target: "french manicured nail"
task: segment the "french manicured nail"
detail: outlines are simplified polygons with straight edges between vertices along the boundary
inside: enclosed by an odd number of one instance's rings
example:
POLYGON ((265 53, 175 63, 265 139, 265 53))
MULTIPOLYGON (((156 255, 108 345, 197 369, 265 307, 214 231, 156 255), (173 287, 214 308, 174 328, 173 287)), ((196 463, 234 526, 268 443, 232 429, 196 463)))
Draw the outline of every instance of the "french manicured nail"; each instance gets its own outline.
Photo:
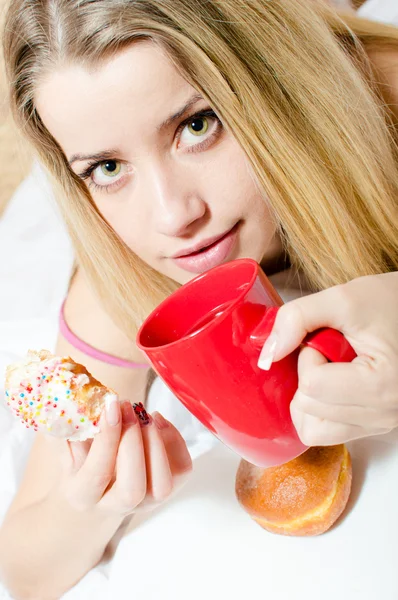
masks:
POLYGON ((272 333, 267 339, 261 351, 260 356, 258 360, 258 367, 263 370, 269 370, 275 357, 278 339, 276 334, 272 333))
POLYGON ((143 426, 149 425, 152 421, 152 419, 145 409, 145 408, 141 402, 133 404, 133 408, 135 413, 138 418, 140 425, 143 426))
POLYGON ((130 401, 125 401, 121 404, 122 420, 124 425, 132 425, 136 423, 137 423, 137 418, 132 405, 130 401))
POLYGON ((153 418, 154 421, 158 429, 161 430, 165 429, 169 427, 169 422, 157 411, 152 414, 153 418))
POLYGON ((106 415, 107 421, 110 426, 115 426, 119 424, 120 418, 120 403, 118 397, 114 394, 107 394, 105 401, 106 415))

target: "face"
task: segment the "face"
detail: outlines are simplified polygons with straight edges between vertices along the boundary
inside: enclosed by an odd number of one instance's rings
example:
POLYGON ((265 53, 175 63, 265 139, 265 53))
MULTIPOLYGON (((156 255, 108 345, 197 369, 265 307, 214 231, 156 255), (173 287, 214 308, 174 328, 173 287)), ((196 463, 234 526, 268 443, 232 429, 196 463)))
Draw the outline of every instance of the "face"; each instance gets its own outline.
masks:
POLYGON ((270 208, 261 196, 246 157, 231 133, 226 130, 207 102, 181 76, 166 55, 150 41, 136 43, 96 69, 89 70, 77 65, 68 65, 49 75, 37 90, 36 102, 39 113, 48 129, 61 146, 74 172, 85 181, 100 212, 133 252, 156 270, 180 283, 184 283, 205 270, 232 259, 248 256, 258 261, 275 259, 281 250, 270 208))

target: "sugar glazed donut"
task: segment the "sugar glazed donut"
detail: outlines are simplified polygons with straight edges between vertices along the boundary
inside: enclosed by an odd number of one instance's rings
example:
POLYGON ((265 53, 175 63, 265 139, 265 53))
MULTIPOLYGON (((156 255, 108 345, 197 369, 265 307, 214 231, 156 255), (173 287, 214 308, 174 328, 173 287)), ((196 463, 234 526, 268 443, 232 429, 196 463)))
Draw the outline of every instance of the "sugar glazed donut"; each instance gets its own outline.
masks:
POLYGON ((39 352, 30 351, 25 360, 8 366, 6 372, 5 399, 12 412, 27 428, 32 428, 37 431, 74 441, 82 441, 92 437, 99 432, 98 422, 105 403, 115 396, 114 392, 97 381, 83 366, 76 363, 71 359, 53 356, 50 352, 43 350, 39 352))
POLYGON ((246 512, 263 528, 274 533, 293 536, 314 536, 325 532, 333 525, 345 508, 351 491, 352 469, 350 455, 345 444, 326 447, 312 447, 300 456, 280 466, 265 468, 257 467, 242 459, 236 475, 236 495, 239 502, 246 512))

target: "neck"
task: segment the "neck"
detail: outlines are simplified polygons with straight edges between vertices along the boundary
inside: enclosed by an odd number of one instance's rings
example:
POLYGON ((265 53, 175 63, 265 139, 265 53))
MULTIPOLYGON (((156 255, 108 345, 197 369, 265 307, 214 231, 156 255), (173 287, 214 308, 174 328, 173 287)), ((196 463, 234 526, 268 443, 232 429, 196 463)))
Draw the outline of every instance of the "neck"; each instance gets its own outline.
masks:
POLYGON ((291 268, 291 264, 290 257, 284 251, 277 256, 267 259, 263 259, 260 263, 261 268, 267 276, 273 275, 274 274, 291 268))

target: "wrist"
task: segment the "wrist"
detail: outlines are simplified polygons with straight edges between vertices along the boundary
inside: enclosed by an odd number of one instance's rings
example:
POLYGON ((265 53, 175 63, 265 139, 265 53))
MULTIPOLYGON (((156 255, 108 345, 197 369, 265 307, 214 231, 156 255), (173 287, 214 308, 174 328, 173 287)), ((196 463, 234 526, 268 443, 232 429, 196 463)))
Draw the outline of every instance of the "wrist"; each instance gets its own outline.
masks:
POLYGON ((4 524, 3 539, 1 544, 8 553, 3 557, 2 564, 5 583, 9 589, 16 597, 52 599, 59 598, 70 589, 91 569, 100 561, 108 544, 118 529, 123 520, 123 516, 106 513, 96 506, 87 510, 78 510, 71 505, 59 489, 54 488, 47 496, 37 503, 22 508, 11 515, 4 524), (25 564, 23 578, 20 569, 21 563, 25 564), (18 548, 18 552, 10 552, 10 548, 18 548), (15 540, 23 540, 23 542, 15 544, 15 540), (25 537, 28 530, 29 536, 25 537), (41 574, 39 579, 37 573, 41 574))

